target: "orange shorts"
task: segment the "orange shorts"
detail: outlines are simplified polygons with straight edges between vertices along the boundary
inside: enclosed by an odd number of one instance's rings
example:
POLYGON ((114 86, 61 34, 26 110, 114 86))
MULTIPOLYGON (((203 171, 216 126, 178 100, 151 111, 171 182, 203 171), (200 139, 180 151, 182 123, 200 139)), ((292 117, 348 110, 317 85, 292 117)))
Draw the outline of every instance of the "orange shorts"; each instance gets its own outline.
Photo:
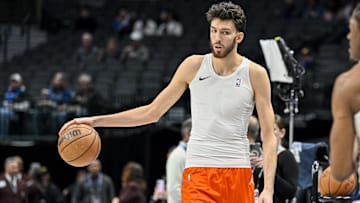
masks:
POLYGON ((188 168, 183 171, 182 194, 182 203, 254 203, 254 185, 252 171, 250 168, 188 168))

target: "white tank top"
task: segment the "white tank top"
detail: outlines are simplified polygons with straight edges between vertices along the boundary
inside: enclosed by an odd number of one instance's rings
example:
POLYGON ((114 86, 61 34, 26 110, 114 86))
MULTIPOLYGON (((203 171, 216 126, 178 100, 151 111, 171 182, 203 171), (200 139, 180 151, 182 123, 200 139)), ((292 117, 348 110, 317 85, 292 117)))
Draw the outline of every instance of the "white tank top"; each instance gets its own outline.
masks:
POLYGON ((254 108, 254 95, 249 76, 249 67, 250 61, 244 57, 242 62, 238 68, 230 75, 226 76, 220 76, 215 73, 212 63, 212 54, 206 54, 197 73, 189 85, 191 97, 191 106, 192 128, 186 156, 186 168, 193 167, 235 168, 250 168, 249 153, 249 146, 247 138, 247 132, 249 120, 254 108))

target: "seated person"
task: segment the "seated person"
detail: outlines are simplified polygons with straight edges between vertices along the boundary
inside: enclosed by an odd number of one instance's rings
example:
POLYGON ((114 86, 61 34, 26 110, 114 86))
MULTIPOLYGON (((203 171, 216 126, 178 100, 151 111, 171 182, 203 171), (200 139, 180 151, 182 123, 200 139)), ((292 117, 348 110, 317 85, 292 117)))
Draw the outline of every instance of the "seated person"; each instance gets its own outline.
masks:
MULTIPOLYGON (((24 113, 29 109, 30 103, 26 94, 26 88, 23 84, 21 75, 18 73, 13 73, 10 77, 10 83, 7 91, 5 92, 3 101, 0 107, 0 137, 5 136, 9 134, 10 122, 19 122, 20 125, 22 125, 24 113)), ((23 126, 18 126, 17 129, 23 129, 23 126)))
POLYGON ((162 11, 160 15, 161 22, 158 27, 157 34, 160 36, 170 36, 181 37, 183 33, 183 27, 182 23, 177 20, 174 12, 164 11, 162 11))
POLYGON ((118 43, 119 42, 115 39, 117 38, 109 38, 106 45, 105 49, 104 49, 99 52, 98 61, 107 64, 120 64, 120 53, 118 43))
MULTIPOLYGON (((73 99, 73 92, 66 87, 66 82, 64 73, 58 71, 54 76, 51 85, 47 88, 43 89, 41 93, 43 98, 38 102, 38 106, 40 110, 40 114, 36 121, 46 130, 46 124, 49 120, 48 116, 51 115, 51 132, 56 134, 56 132, 61 125, 67 120, 69 110, 68 108, 73 99)), ((40 128, 40 126, 37 127, 40 128)))
POLYGON ((93 40, 93 35, 90 33, 84 32, 81 38, 81 48, 80 46, 75 54, 75 58, 76 62, 80 65, 81 68, 87 67, 85 66, 90 65, 97 62, 98 54, 98 48, 93 44, 94 38, 93 40))
POLYGON ((142 33, 145 36, 155 36, 157 33, 157 25, 155 21, 156 20, 154 20, 146 14, 144 13, 142 13, 140 17, 141 18, 136 19, 134 23, 132 32, 138 31, 142 33))
POLYGON ((92 77, 88 74, 84 73, 79 76, 78 80, 79 88, 75 94, 74 102, 76 107, 76 116, 83 116, 91 114, 95 114, 101 112, 102 108, 101 104, 105 102, 104 101, 100 94, 93 88, 92 83, 92 77))
POLYGON ((149 51, 147 47, 142 43, 143 35, 141 32, 136 31, 132 33, 131 33, 130 37, 131 41, 131 43, 125 47, 124 48, 122 51, 121 57, 121 61, 124 62, 131 60, 131 61, 135 61, 146 62, 149 58, 149 51))
POLYGON ((131 30, 132 18, 130 14, 127 9, 123 8, 119 8, 117 12, 117 15, 113 21, 111 25, 111 28, 118 34, 119 38, 121 38, 126 34, 128 34, 131 30))

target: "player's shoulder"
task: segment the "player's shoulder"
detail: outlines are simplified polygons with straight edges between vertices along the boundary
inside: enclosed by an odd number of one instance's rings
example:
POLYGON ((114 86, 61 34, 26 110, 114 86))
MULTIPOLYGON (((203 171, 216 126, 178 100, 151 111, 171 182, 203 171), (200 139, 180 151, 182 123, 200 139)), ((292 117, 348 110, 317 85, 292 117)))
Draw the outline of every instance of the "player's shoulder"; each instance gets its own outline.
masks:
MULTIPOLYGON (((193 55, 186 57, 180 65, 179 68, 180 72, 186 74, 184 75, 188 75, 185 77, 189 77, 195 74, 199 69, 205 56, 206 55, 193 55)), ((187 78, 190 80, 191 80, 191 78, 187 78)))
POLYGON ((205 56, 206 55, 191 55, 187 57, 186 57, 183 62, 184 63, 191 66, 200 66, 205 56))
POLYGON ((266 68, 261 65, 249 59, 248 58, 249 62, 249 66, 250 74, 256 77, 259 76, 263 75, 263 76, 267 74, 266 68))
POLYGON ((332 98, 341 98, 342 100, 346 99, 351 100, 353 100, 354 95, 358 95, 360 92, 360 79, 359 81, 360 73, 360 65, 358 64, 356 65, 355 65, 349 70, 342 73, 336 77, 335 82, 333 88, 333 95, 337 95, 336 96, 332 98))
POLYGON ((340 89, 346 88, 346 89, 350 88, 354 88, 359 87, 360 83, 359 77, 360 75, 360 64, 356 64, 349 70, 342 73, 336 77, 335 83, 334 87, 340 89))

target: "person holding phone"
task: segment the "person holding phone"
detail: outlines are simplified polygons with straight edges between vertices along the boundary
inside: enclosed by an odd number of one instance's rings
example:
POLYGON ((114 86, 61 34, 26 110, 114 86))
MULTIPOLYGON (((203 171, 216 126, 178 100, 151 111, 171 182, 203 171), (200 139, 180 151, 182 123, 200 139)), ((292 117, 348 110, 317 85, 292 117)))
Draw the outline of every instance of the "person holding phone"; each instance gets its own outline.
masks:
MULTIPOLYGON (((274 133, 276 137, 278 142, 277 151, 277 155, 278 159, 275 179, 274 190, 274 196, 273 203, 284 203, 288 200, 291 200, 295 196, 297 189, 299 172, 298 165, 296 161, 294 156, 291 151, 285 148, 284 144, 284 138, 286 134, 285 126, 283 120, 281 116, 276 114, 275 117, 274 129, 274 133)), ((250 152, 250 160, 253 167, 254 180, 255 184, 255 194, 256 196, 256 191, 261 192, 263 188, 263 160, 261 154, 261 150, 255 142, 254 144, 250 144, 250 152)))
POLYGON ((161 178, 156 180, 156 184, 154 190, 154 191, 149 201, 149 203, 165 203, 169 202, 167 200, 168 197, 166 189, 166 183, 164 178, 161 178))

